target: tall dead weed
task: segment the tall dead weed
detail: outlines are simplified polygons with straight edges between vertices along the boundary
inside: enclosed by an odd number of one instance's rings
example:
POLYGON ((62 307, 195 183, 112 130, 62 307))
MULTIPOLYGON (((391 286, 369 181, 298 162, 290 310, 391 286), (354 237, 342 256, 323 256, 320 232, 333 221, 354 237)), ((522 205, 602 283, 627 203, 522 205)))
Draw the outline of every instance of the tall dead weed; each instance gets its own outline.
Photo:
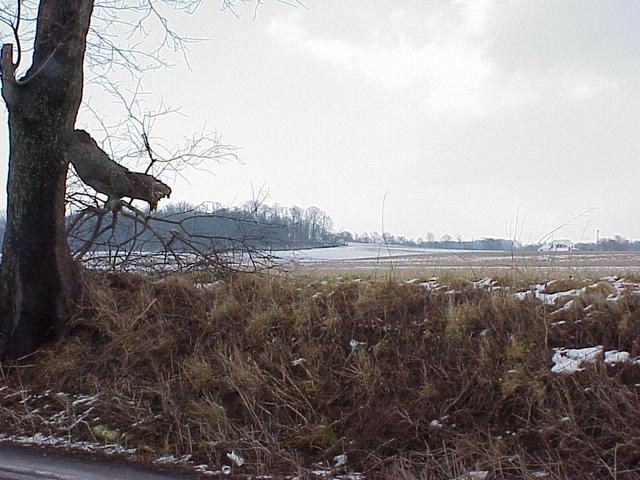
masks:
MULTIPOLYGON (((186 275, 159 279, 90 273, 88 293, 67 337, 6 374, 3 382, 38 392, 50 390, 98 395, 99 421, 90 416, 66 433, 81 438, 95 438, 94 422, 120 433, 120 441, 143 452, 193 456, 196 462, 220 465, 231 450, 245 457, 248 471, 290 471, 348 453, 348 469, 363 470, 372 478, 451 478, 473 468, 491 471, 496 478, 524 478, 542 468, 552 478, 606 478, 614 472, 618 478, 635 478, 640 463, 640 366, 632 363, 610 366, 598 363, 574 375, 554 375, 549 372, 552 348, 602 344, 608 349, 628 350, 632 356, 640 355, 640 299, 632 295, 613 305, 597 301, 588 313, 565 309, 566 322, 558 327, 552 308, 531 300, 518 301, 510 293, 468 288, 458 291, 430 292, 419 286, 387 281, 305 281, 299 278, 240 275, 202 286, 186 275)), ((4 428, 23 431, 53 429, 46 422, 8 414, 10 406, 2 402, 4 428)))

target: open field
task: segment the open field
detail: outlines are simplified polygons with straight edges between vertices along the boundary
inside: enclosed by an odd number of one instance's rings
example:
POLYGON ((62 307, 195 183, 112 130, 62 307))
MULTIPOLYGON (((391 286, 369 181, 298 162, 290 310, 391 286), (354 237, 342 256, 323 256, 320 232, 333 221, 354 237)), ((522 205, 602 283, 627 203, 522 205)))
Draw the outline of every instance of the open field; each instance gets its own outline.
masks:
MULTIPOLYGON (((513 279, 529 279, 546 280, 570 275, 596 278, 614 274, 640 275, 640 252, 560 252, 556 253, 448 250, 404 247, 392 245, 360 244, 355 243, 347 246, 298 250, 253 252, 253 259, 259 263, 258 268, 271 268, 320 277, 325 276, 332 277, 350 274, 368 277, 391 273, 395 279, 403 280, 448 274, 471 279, 489 275, 503 277, 507 275, 513 279)), ((113 257, 107 252, 91 252, 85 263, 88 268, 107 270, 123 270, 142 273, 178 272, 182 269, 190 270, 205 259, 186 253, 171 255, 151 251, 141 252, 121 252, 119 257, 113 257)), ((251 270, 256 266, 247 252, 240 252, 229 257, 212 255, 209 260, 213 260, 232 269, 251 270)))
POLYGON ((313 272, 330 275, 348 272, 369 274, 382 271, 394 270, 398 278, 405 279, 423 275, 441 275, 445 270, 469 277, 476 277, 486 275, 504 275, 509 273, 549 279, 559 276, 575 274, 602 276, 621 273, 640 274, 640 252, 559 252, 555 253, 523 252, 444 250, 413 248, 367 244, 353 244, 343 247, 305 250, 292 252, 278 252, 282 258, 293 261, 297 271, 309 273, 313 272))

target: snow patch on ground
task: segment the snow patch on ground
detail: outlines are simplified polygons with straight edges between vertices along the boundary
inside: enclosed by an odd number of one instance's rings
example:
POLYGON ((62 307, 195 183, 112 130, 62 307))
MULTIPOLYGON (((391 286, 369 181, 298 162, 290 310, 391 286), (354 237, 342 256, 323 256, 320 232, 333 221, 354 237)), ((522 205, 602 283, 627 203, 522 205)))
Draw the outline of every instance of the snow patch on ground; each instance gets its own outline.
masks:
POLYGON ((334 456, 334 465, 335 467, 339 467, 343 466, 347 464, 347 455, 345 454, 339 454, 341 455, 334 456))
POLYGON ((628 352, 624 351, 611 350, 604 353, 604 364, 615 364, 628 362, 630 358, 630 354, 628 352))
POLYGON ((584 366, 602 360, 605 364, 612 365, 629 362, 630 356, 629 352, 615 350, 603 351, 603 346, 597 346, 574 349, 562 348, 555 348, 552 358, 553 365, 551 369, 551 373, 568 374, 572 374, 585 369, 584 366))
POLYGON ((453 480, 486 480, 489 474, 489 471, 483 470, 473 470, 475 471, 470 471, 460 476, 454 478, 453 480))
POLYGON ((592 363, 602 356, 603 346, 596 346, 577 349, 555 348, 552 360, 554 364, 551 370, 552 373, 571 374, 583 370, 582 365, 592 363))
POLYGON ((439 283, 438 283, 437 279, 433 278, 425 282, 420 283, 419 286, 428 290, 428 291, 432 291, 436 290, 441 287, 439 283))
POLYGON ((23 435, 12 435, 0 433, 0 442, 8 442, 23 445, 58 447, 70 448, 87 452, 93 452, 100 451, 107 454, 132 454, 136 452, 136 448, 127 448, 118 444, 101 444, 93 442, 79 441, 72 441, 68 438, 54 435, 49 435, 42 433, 37 433, 31 436, 23 435))
POLYGON ((513 295, 518 299, 523 300, 527 298, 532 298, 540 300, 543 304, 550 305, 554 305, 561 297, 576 297, 586 291, 586 287, 579 289, 574 289, 553 293, 545 293, 546 284, 533 284, 528 291, 517 292, 513 295))
MULTIPOLYGON (((610 293, 605 297, 608 302, 616 302, 622 299, 626 293, 635 294, 640 294, 640 283, 627 281, 614 276, 615 277, 604 277, 597 282, 585 287, 552 293, 544 292, 555 283, 553 281, 542 284, 534 284, 530 286, 529 290, 513 293, 515 298, 521 300, 528 298, 536 299, 546 305, 555 305, 562 297, 571 297, 572 299, 552 314, 558 313, 564 309, 570 308, 573 303, 573 299, 581 295, 587 293, 588 289, 596 289, 601 282, 606 282, 613 288, 614 292, 610 293)), ((590 305, 584 308, 585 313, 594 307, 590 305)))
POLYGON ((493 285, 497 285, 497 281, 494 280, 488 277, 487 277, 474 282, 472 282, 473 288, 489 288, 495 286, 493 285))
POLYGON ((243 458, 234 451, 231 452, 226 454, 226 455, 235 465, 240 466, 244 465, 245 461, 243 458))

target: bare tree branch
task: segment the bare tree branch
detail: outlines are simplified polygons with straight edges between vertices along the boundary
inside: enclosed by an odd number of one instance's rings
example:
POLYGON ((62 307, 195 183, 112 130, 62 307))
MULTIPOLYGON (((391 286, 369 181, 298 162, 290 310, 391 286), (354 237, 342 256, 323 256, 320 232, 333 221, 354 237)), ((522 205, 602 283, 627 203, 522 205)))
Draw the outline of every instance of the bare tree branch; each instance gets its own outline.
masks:
MULTIPOLYGON (((203 233, 191 228, 204 214, 200 211, 174 219, 160 217, 139 209, 134 202, 135 197, 145 199, 153 210, 160 196, 170 191, 157 177, 183 176, 186 169, 202 169, 209 171, 213 163, 239 160, 236 146, 223 142, 219 133, 203 128, 178 142, 154 136, 154 127, 161 119, 182 113, 163 104, 151 110, 143 102, 142 74, 146 71, 169 65, 163 52, 178 52, 188 67, 187 48, 198 40, 174 29, 169 16, 171 11, 192 15, 203 5, 202 0, 96 0, 87 41, 86 64, 91 72, 88 83, 99 87, 117 101, 123 115, 115 121, 108 120, 88 101, 83 105, 84 111, 90 113, 102 134, 99 142, 106 152, 88 135, 81 135, 67 154, 77 175, 70 175, 67 193, 67 210, 71 216, 66 230, 74 246, 74 258, 95 257, 95 252, 106 249, 109 258, 123 266, 129 265, 134 258, 148 257, 147 246, 160 245, 164 256, 180 268, 211 265, 221 268, 267 265, 254 247, 263 234, 257 218, 258 199, 253 221, 229 217, 225 219, 238 225, 236 230, 243 238, 203 233), (131 73, 133 87, 130 92, 106 76, 117 68, 131 73), (120 231, 125 221, 132 229, 125 239, 120 231), (127 166, 138 167, 145 163, 141 174, 130 171, 127 166), (121 202, 123 196, 132 200, 121 202)), ((25 48, 32 52, 39 1, 29 0, 0 1, 0 35, 3 27, 13 36, 17 52, 15 64, 11 45, 2 50, 1 64, 4 83, 28 82, 36 78, 58 52, 57 44, 41 52, 26 78, 17 81, 16 74, 25 48)), ((239 6, 251 3, 247 0, 220 0, 220 8, 239 16, 239 6)), ((284 4, 304 7, 303 3, 274 0, 284 4)), ((263 1, 255 0, 254 19, 263 1)), ((10 97, 11 87, 2 90, 10 97)))

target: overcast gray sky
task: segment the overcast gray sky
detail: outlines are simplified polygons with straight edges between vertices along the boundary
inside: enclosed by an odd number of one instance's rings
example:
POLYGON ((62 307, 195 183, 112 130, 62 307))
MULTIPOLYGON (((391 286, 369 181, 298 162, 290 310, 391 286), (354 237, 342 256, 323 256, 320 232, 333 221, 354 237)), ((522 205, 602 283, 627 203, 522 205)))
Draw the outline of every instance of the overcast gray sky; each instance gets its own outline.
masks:
MULTIPOLYGON (((554 237, 593 241, 597 228, 602 236, 622 235, 640 239, 640 1, 548 1, 304 0, 306 10, 267 1, 254 18, 252 6, 238 8, 239 18, 219 11, 219 3, 211 1, 191 17, 172 15, 177 29, 207 40, 189 47, 189 69, 176 58, 176 66, 145 75, 144 85, 149 97, 179 108, 187 116, 159 122, 156 133, 171 143, 206 125, 240 148, 242 162, 213 166, 214 175, 195 171, 176 181, 172 200, 239 203, 252 197, 252 188, 269 190, 268 203, 315 205, 329 213, 338 228, 359 231, 381 230, 382 200, 385 194, 384 230, 416 238, 430 232, 470 238, 513 235, 518 222, 518 239, 532 243, 562 223, 574 219, 554 237)), ((96 105, 110 115, 108 104, 96 100, 96 105)), ((79 123, 93 124, 85 112, 79 123)))

